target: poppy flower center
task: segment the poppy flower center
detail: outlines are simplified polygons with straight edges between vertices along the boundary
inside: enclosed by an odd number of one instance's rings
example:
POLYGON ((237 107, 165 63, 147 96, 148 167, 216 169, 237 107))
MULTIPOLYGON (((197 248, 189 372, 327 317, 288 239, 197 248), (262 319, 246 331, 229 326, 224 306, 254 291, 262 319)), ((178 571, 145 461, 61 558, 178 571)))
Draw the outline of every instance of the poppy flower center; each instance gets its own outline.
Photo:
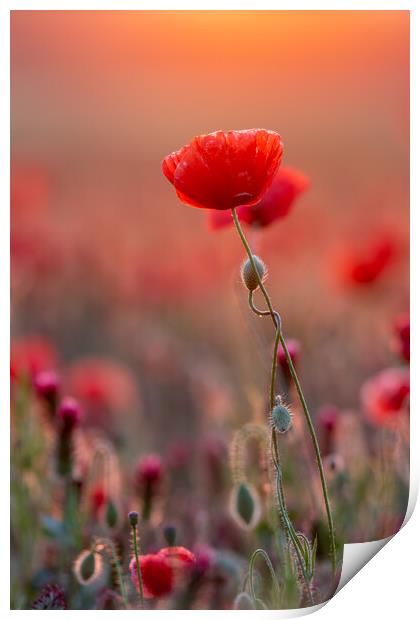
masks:
POLYGON ((232 199, 232 202, 235 207, 240 206, 244 204, 246 204, 254 198, 255 197, 251 194, 246 192, 236 194, 232 199))

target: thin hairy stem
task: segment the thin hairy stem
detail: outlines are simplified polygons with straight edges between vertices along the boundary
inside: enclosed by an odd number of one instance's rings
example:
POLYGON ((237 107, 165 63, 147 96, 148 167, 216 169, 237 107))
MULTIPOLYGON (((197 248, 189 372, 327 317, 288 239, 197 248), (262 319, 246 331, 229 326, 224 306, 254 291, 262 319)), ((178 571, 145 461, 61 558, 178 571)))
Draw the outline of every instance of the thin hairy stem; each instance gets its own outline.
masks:
MULTIPOLYGON (((327 516, 330 542, 330 548, 333 574, 335 575, 337 566, 336 553, 335 533, 332 514, 329 497, 319 446, 307 404, 296 372, 281 330, 281 323, 279 314, 274 311, 269 294, 263 283, 255 263, 251 249, 244 234, 235 209, 233 207, 232 214, 235 225, 242 242, 244 246, 258 282, 261 291, 267 304, 268 312, 272 319, 276 330, 276 340, 275 353, 277 353, 277 349, 279 342, 281 343, 292 378, 295 385, 304 414, 314 449, 316 457, 317 466, 319 473, 327 516)), ((277 359, 273 359, 272 372, 272 379, 270 389, 270 400, 272 408, 273 406, 273 385, 275 385, 275 375, 273 379, 273 368, 275 373, 277 359)), ((252 310, 261 316, 266 316, 265 311, 258 310, 252 303, 252 295, 249 299, 252 310)))
POLYGON ((136 569, 137 576, 139 585, 139 594, 141 609, 145 608, 144 607, 144 601, 143 584, 141 571, 139 557, 139 548, 137 534, 137 526, 132 524, 132 528, 133 548, 135 557, 136 569))

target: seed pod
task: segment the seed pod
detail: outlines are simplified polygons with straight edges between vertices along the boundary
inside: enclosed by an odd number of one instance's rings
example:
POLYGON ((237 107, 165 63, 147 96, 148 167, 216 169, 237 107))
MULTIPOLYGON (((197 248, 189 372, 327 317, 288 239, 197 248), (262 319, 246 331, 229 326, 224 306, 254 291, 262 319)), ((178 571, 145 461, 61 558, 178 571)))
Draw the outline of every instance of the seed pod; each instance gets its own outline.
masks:
MULTIPOLYGON (((242 281, 244 285, 249 291, 253 291, 257 289, 259 285, 258 278, 256 274, 253 265, 248 257, 243 264, 241 270, 241 275, 242 281)), ((253 259, 259 276, 261 281, 265 279, 267 275, 267 269, 265 263, 257 256, 253 254, 253 259)))
POLYGON ((103 575, 103 560, 101 555, 95 551, 87 550, 83 550, 76 559, 73 569, 74 574, 78 582, 82 585, 90 585, 98 583, 101 579, 103 575))
POLYGON ((250 484, 242 482, 233 489, 231 497, 231 512, 233 517, 239 526, 248 530, 253 529, 259 522, 261 515, 261 504, 257 493, 254 487, 250 484))
POLYGON ((281 404, 277 404, 272 410, 271 415, 272 424, 276 431, 280 433, 286 433, 290 428, 292 423, 292 419, 291 414, 288 408, 281 404))

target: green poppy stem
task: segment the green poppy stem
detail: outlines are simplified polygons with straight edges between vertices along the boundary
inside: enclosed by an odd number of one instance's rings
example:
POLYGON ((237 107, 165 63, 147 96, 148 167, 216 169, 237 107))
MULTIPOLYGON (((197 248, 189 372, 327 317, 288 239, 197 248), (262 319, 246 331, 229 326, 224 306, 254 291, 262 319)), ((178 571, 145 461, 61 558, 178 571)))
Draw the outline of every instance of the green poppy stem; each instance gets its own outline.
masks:
MULTIPOLYGON (((304 395, 295 369, 282 333, 280 315, 274 311, 270 297, 267 290, 264 285, 257 269, 252 252, 240 224, 235 208, 232 208, 232 214, 235 225, 242 242, 244 246, 258 282, 261 291, 265 299, 268 310, 262 312, 255 308, 260 315, 270 315, 273 321, 276 332, 276 342, 274 350, 270 391, 270 397, 271 407, 274 406, 275 375, 277 359, 277 349, 279 342, 283 349, 290 372, 299 397, 315 453, 317 466, 321 483, 327 517, 328 523, 331 556, 333 575, 336 575, 337 564, 336 553, 335 532, 327 485, 323 468, 320 450, 314 427, 312 421, 304 395)), ((250 303, 252 300, 252 296, 250 296, 250 303)))

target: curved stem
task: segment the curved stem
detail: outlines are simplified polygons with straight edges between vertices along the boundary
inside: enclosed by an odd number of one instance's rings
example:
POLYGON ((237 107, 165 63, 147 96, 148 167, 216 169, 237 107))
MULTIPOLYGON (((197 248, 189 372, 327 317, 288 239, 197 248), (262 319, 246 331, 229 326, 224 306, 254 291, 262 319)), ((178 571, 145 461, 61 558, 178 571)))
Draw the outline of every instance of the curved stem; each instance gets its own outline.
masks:
MULTIPOLYGON (((232 209, 232 216, 237 230, 252 266, 260 288, 266 302, 268 311, 273 321, 276 331, 276 352, 279 341, 281 343, 291 375, 297 391, 302 407, 313 445, 322 488, 329 529, 331 559, 332 563, 333 574, 335 575, 337 566, 336 554, 335 533, 332 514, 320 450, 312 421, 302 389, 281 330, 280 315, 274 311, 270 297, 263 283, 255 263, 251 249, 243 232, 235 209, 232 209)), ((265 316, 265 311, 259 311, 254 305, 250 303, 252 308, 257 314, 265 316)), ((270 396, 270 400, 273 404, 273 375, 272 378, 270 396)), ((273 362, 274 374, 276 369, 277 358, 273 362)), ((250 296, 250 302, 252 301, 252 296, 250 296)))
POLYGON ((281 593, 280 587, 277 578, 274 568, 270 559, 267 553, 263 549, 259 548, 253 552, 249 564, 249 580, 251 595, 255 602, 257 598, 255 592, 253 574, 254 564, 256 559, 258 555, 262 555, 269 570, 273 583, 275 587, 278 599, 280 599, 281 593))

